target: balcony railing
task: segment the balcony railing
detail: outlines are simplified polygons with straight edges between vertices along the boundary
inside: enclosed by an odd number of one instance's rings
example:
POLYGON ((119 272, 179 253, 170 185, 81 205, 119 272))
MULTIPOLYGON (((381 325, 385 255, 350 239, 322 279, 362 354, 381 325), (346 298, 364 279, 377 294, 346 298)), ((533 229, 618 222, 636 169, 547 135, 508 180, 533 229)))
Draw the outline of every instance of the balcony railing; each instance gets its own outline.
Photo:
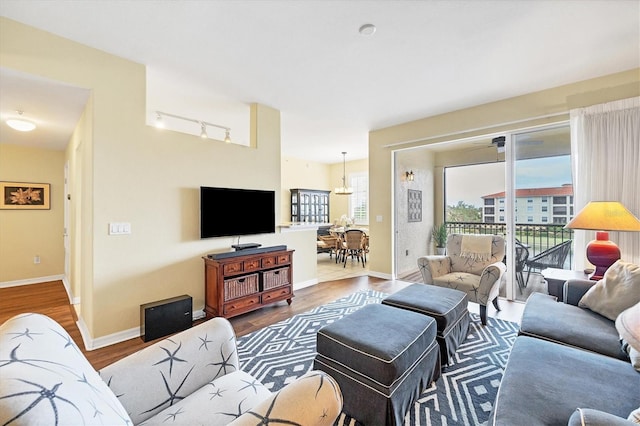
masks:
MULTIPOLYGON (((573 239, 573 230, 564 228, 564 224, 527 224, 515 224, 515 236, 520 242, 528 247, 529 251, 529 257, 532 257, 547 249, 559 244, 567 240, 573 239)), ((506 224, 502 223, 457 222, 447 222, 446 224, 448 233, 481 234, 501 235, 506 236, 506 224)), ((569 270, 572 263, 573 253, 573 248, 566 259, 564 268, 569 270)))

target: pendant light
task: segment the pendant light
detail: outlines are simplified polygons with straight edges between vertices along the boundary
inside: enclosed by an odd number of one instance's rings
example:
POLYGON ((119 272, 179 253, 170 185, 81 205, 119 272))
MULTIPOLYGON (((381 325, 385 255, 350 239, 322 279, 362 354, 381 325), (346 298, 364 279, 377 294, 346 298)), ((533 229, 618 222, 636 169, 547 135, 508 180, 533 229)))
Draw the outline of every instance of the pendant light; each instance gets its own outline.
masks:
POLYGON ((350 195, 354 192, 352 187, 347 187, 346 184, 346 152, 342 152, 343 158, 343 168, 342 187, 335 188, 335 194, 338 195, 350 195))

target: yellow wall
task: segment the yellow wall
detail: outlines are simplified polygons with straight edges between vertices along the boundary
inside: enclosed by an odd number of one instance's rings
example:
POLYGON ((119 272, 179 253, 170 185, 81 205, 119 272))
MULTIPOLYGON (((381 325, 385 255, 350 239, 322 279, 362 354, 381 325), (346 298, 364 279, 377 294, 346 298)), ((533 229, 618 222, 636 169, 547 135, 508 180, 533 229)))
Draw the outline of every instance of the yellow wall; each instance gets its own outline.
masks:
MULTIPOLYGON (((188 293, 194 299, 194 310, 202 309, 204 304, 204 276, 202 256, 212 252, 228 251, 236 238, 199 239, 199 189, 200 185, 276 190, 276 198, 281 197, 280 115, 278 111, 259 105, 252 106, 252 148, 157 129, 145 125, 145 70, 143 66, 3 18, 0 22, 0 61, 3 66, 89 89, 92 94, 83 119, 65 154, 72 165, 74 212, 72 225, 74 246, 73 278, 72 289, 80 289, 82 321, 91 337, 95 339, 139 327, 139 304, 188 293), (126 222, 131 223, 132 235, 107 235, 109 222, 126 222)), ((285 244, 294 250, 294 287, 316 279, 315 232, 277 232, 273 234, 242 237, 241 242, 257 242, 265 246, 285 244)), ((276 205, 276 222, 281 223, 281 205, 276 205)))
POLYGON ((4 144, 0 143, 0 181, 43 183, 50 183, 50 210, 0 210, 0 283, 30 280, 46 277, 60 277, 64 272, 63 219, 64 181, 64 152, 4 144), (40 256, 40 264, 34 264, 34 256, 40 256))
POLYGON ((282 197, 281 202, 282 222, 291 222, 290 209, 291 205, 290 198, 290 189, 305 189, 332 190, 330 182, 330 172, 331 166, 323 163, 315 162, 288 157, 283 157, 281 174, 282 184, 282 197))
MULTIPOLYGON (((640 95, 640 68, 563 86, 427 118, 369 132, 370 210, 370 217, 382 216, 382 222, 371 221, 370 226, 371 238, 377 242, 371 245, 370 268, 371 274, 379 276, 390 276, 397 271, 392 271, 393 247, 393 220, 392 186, 394 179, 392 172, 392 154, 394 150, 409 148, 455 139, 524 128, 531 126, 555 123, 568 120, 568 112, 572 109, 640 95), (439 135, 459 133, 457 137, 439 135), (536 118, 548 115, 555 115, 549 118, 536 118), (468 129, 484 129, 476 131, 468 131, 468 129)), ((433 187, 424 190, 433 193, 433 187)))

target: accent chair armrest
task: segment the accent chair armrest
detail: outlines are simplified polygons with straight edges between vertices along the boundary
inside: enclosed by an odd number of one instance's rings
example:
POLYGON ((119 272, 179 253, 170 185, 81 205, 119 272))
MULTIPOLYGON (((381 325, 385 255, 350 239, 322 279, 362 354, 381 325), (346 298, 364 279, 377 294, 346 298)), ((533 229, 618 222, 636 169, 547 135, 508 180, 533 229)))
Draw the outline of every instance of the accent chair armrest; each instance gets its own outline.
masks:
POLYGON ((338 385, 333 378, 324 372, 312 370, 280 390, 245 413, 229 424, 229 426, 253 426, 257 424, 294 424, 314 426, 331 426, 341 413, 343 404, 342 394, 338 385))
POLYGON ((506 270, 506 265, 501 261, 499 261, 486 266, 483 270, 481 274, 478 290, 478 303, 485 304, 485 305, 494 299, 498 296, 501 279, 506 270))
POLYGON ((168 404, 157 404, 165 398, 167 389, 180 389, 180 395, 189 395, 209 382, 219 377, 238 370, 239 366, 235 332, 228 320, 218 317, 206 321, 198 325, 159 341, 112 364, 98 371, 102 379, 117 396, 135 424, 139 424, 153 416, 168 406, 168 404))
POLYGON ((451 261, 449 257, 445 255, 429 255, 427 256, 422 256, 417 259, 417 263, 422 275, 424 284, 433 284, 433 279, 451 272, 451 261))
POLYGON ((563 286, 563 298, 565 303, 573 305, 578 307, 578 303, 583 296, 597 281, 588 280, 582 279, 570 279, 565 282, 563 286))

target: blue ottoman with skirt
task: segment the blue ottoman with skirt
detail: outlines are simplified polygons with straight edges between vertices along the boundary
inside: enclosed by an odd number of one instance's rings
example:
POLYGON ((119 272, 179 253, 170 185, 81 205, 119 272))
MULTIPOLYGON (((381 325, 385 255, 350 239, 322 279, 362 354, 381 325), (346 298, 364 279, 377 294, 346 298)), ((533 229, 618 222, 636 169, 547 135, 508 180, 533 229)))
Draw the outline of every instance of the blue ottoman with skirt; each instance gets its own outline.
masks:
POLYGON ((379 304, 370 304, 319 330, 317 334, 317 352, 313 368, 324 371, 329 374, 339 383, 344 399, 343 411, 365 425, 400 425, 408 411, 425 388, 440 377, 440 352, 435 339, 437 330, 435 320, 427 316, 401 309, 379 304))
POLYGON ((468 298, 466 293, 455 289, 424 284, 413 284, 383 299, 382 304, 409 310, 429 316, 435 319, 437 324, 437 340, 440 346, 442 365, 447 365, 459 346, 467 338, 470 319, 468 308, 468 298))

